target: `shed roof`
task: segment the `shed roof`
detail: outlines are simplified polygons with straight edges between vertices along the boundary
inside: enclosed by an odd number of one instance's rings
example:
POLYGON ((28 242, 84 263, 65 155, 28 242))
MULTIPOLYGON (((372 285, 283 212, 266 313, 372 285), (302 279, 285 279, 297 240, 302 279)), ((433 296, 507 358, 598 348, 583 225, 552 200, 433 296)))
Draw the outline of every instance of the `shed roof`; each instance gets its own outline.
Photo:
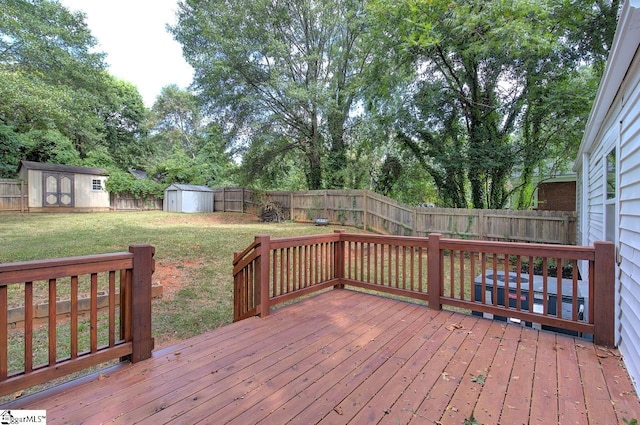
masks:
POLYGON ((199 185, 177 184, 173 184, 168 187, 164 190, 175 190, 190 191, 209 192, 213 192, 214 190, 208 187, 199 185))
POLYGON ((62 165, 60 164, 43 163, 31 161, 22 160, 18 168, 18 173, 21 168, 37 170, 58 172, 78 174, 95 175, 107 175, 107 171, 103 168, 97 168, 77 166, 62 165))

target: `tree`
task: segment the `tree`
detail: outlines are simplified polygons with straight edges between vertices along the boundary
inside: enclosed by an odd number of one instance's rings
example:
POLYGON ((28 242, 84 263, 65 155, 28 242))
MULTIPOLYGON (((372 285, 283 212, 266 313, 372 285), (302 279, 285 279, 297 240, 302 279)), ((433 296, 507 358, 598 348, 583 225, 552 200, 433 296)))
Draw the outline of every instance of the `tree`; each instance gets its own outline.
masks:
POLYGON ((163 88, 152 108, 151 127, 152 134, 150 141, 155 145, 154 150, 159 153, 159 160, 155 161, 152 173, 167 183, 185 183, 209 185, 222 184, 233 167, 230 156, 226 151, 226 142, 220 126, 213 122, 208 122, 203 119, 199 100, 191 93, 174 85, 170 85, 163 88))
MULTIPOLYGON (((408 0, 398 3, 378 2, 378 13, 391 23, 384 29, 398 42, 394 47, 394 53, 413 65, 416 72, 416 81, 406 93, 406 103, 397 126, 400 140, 413 151, 437 184, 446 203, 452 206, 466 206, 468 201, 476 208, 502 208, 510 196, 507 181, 513 171, 526 166, 540 164, 544 158, 538 154, 549 150, 533 147, 543 142, 546 146, 575 145, 577 134, 571 133, 572 140, 561 139, 550 130, 543 135, 537 131, 535 123, 577 121, 584 119, 584 107, 572 114, 569 108, 562 108, 551 94, 563 87, 565 95, 574 96, 572 92, 566 90, 567 84, 579 82, 575 74, 587 64, 594 64, 602 54, 602 49, 589 49, 577 34, 595 23, 593 2, 520 1, 483 1, 408 0), (574 24, 572 18, 591 16, 589 23, 574 24)), ((600 8, 610 14, 604 17, 609 29, 615 20, 615 2, 609 2, 613 6, 600 8)), ((592 40, 604 40, 607 36, 600 32, 592 40)), ((580 98, 584 99, 584 91, 580 89, 580 98)))
POLYGON ((84 13, 70 13, 58 1, 44 0, 5 0, 0 3, 0 122, 3 128, 0 150, 0 160, 10 162, 10 166, 4 166, 3 175, 10 177, 9 169, 16 169, 20 159, 76 164, 84 162, 126 168, 137 164, 149 151, 144 143, 146 111, 139 93, 133 85, 116 79, 105 71, 104 54, 95 51, 96 41, 86 26, 84 13), (4 153, 17 148, 17 155, 4 153))
MULTIPOLYGON (((355 106, 361 86, 362 71, 366 66, 370 49, 363 36, 366 31, 364 0, 332 0, 328 1, 306 0, 240 0, 235 2, 187 0, 179 4, 178 23, 172 30, 175 38, 182 44, 186 59, 195 69, 195 86, 210 114, 229 125, 229 132, 236 143, 258 143, 267 158, 284 158, 295 152, 305 172, 307 186, 312 189, 345 186, 339 171, 347 166, 346 155, 349 123, 355 114, 355 106)), ((268 168, 267 162, 252 162, 251 167, 268 168)))

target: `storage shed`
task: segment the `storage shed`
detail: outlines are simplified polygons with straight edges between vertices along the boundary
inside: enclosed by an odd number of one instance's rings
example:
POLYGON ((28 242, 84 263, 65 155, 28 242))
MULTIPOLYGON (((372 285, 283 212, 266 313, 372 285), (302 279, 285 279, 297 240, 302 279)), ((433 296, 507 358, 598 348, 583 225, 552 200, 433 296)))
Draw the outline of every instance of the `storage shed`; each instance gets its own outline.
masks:
POLYGON ((174 212, 194 213, 199 212, 214 212, 214 191, 208 187, 204 186, 181 184, 173 184, 165 189, 165 193, 163 207, 163 211, 174 212))
MULTIPOLYGON (((625 0, 608 60, 585 131, 574 169, 578 173, 577 208, 579 218, 577 239, 579 245, 589 245, 598 240, 613 241, 616 249, 616 265, 615 339, 636 389, 640 390, 640 126, 640 0, 625 0)), ((581 269, 583 278, 589 270, 581 269)))
POLYGON ((108 211, 110 207, 110 198, 105 186, 107 174, 105 169, 25 161, 21 161, 18 170, 19 178, 27 183, 28 199, 28 211, 33 212, 75 212, 108 211))

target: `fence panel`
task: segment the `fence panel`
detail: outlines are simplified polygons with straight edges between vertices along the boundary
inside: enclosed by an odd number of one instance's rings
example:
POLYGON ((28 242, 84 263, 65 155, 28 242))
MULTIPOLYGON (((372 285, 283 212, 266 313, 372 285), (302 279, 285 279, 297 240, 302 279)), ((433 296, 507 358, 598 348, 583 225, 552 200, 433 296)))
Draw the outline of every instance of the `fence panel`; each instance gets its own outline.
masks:
POLYGON ((259 213, 261 204, 268 201, 281 203, 286 218, 301 222, 312 222, 317 218, 327 218, 330 223, 357 227, 388 235, 425 237, 432 233, 439 233, 446 237, 473 240, 495 240, 560 244, 576 244, 576 217, 574 212, 552 211, 520 211, 413 207, 367 190, 325 190, 289 192, 285 191, 257 191, 245 188, 215 189, 215 211, 227 211, 259 213))
POLYGON ((0 211, 17 211, 24 212, 28 210, 28 204, 27 200, 28 192, 26 183, 20 180, 6 179, 0 179, 0 211))
POLYGON ((111 209, 114 211, 138 211, 161 210, 163 209, 163 199, 153 197, 141 198, 135 198, 132 194, 126 193, 121 194, 111 194, 110 199, 111 209))

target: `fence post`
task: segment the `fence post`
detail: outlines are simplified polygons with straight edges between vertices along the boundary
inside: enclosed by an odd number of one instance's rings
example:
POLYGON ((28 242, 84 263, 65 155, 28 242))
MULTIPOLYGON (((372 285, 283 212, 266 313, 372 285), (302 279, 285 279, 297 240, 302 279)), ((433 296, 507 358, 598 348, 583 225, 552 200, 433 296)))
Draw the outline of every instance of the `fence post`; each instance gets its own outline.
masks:
POLYGON ((441 234, 433 233, 428 236, 428 249, 427 253, 428 257, 427 283, 429 304, 429 308, 441 311, 442 307, 440 300, 441 294, 441 281, 442 279, 441 260, 440 242, 441 234))
POLYGON ((258 251, 259 255, 257 261, 258 262, 257 267, 259 271, 257 277, 255 292, 259 297, 259 307, 258 312, 261 317, 265 317, 269 315, 270 307, 269 285, 270 275, 270 235, 261 234, 255 236, 255 240, 260 243, 258 251))
POLYGON ((367 230, 367 192, 365 189, 363 192, 363 229, 366 230, 367 230))
POLYGON ((612 347, 615 345, 614 319, 615 315, 615 245, 611 242, 594 242, 595 251, 594 272, 594 294, 591 295, 594 297, 594 308, 593 317, 595 329, 594 330, 594 343, 600 345, 612 347))
POLYGON ((344 275, 344 265, 345 263, 344 258, 345 254, 344 247, 345 242, 342 238, 342 234, 346 233, 344 229, 335 229, 334 233, 338 234, 338 238, 339 237, 334 246, 334 262, 335 278, 337 278, 339 283, 334 285, 334 289, 342 289, 346 286, 342 282, 344 275))
POLYGON ((131 321, 132 349, 132 353, 129 360, 133 363, 150 358, 154 345, 154 340, 151 335, 151 308, 152 294, 151 290, 152 282, 152 277, 155 267, 155 262, 153 258, 155 251, 154 246, 143 244, 133 244, 129 246, 129 252, 133 253, 133 263, 131 297, 131 321))

